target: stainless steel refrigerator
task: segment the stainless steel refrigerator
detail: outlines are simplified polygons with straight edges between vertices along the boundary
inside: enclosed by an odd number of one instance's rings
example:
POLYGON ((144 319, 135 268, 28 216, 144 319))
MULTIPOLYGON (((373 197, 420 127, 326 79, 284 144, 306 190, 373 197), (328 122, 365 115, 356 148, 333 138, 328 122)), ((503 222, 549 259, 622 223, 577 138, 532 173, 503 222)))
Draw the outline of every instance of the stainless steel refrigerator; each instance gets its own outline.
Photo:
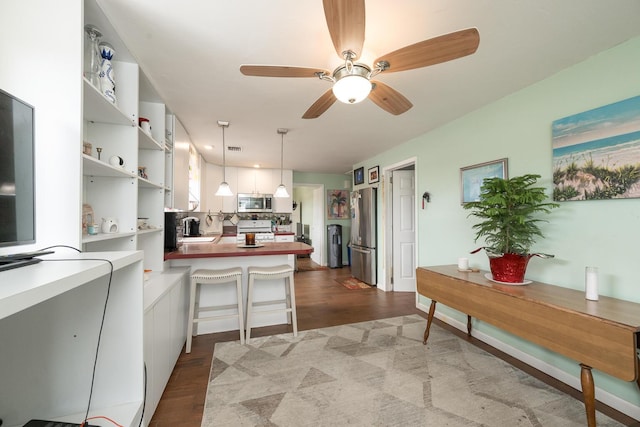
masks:
POLYGON ((350 238, 351 260, 351 270, 352 276, 368 284, 375 286, 377 285, 377 255, 376 251, 377 243, 377 188, 367 188, 352 192, 351 197, 351 234, 350 238))

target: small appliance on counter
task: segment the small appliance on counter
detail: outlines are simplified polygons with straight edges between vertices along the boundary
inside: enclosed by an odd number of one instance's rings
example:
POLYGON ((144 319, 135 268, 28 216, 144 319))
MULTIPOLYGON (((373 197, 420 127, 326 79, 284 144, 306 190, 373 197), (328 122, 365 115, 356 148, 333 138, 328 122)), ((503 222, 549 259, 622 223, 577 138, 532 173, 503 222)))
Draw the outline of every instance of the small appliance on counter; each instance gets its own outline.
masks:
POLYGON ((196 237, 200 235, 200 231, 199 229, 200 223, 200 219, 196 217, 190 216, 182 219, 183 225, 183 229, 184 237, 196 237))
POLYGON ((171 251, 177 249, 184 235, 183 232, 183 218, 188 215, 183 212, 165 212, 165 229, 164 227, 165 235, 165 250, 169 250, 171 251))

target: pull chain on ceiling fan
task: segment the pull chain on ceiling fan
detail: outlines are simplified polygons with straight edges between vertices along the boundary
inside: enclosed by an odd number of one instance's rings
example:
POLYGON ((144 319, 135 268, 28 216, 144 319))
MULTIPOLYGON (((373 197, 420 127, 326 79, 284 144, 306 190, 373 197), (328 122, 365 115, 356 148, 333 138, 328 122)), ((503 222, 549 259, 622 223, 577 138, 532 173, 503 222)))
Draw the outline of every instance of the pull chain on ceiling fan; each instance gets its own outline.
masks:
POLYGON ((408 99, 391 87, 379 81, 370 80, 378 74, 402 71, 420 68, 445 62, 475 53, 479 44, 479 34, 476 28, 465 29, 422 41, 399 49, 376 59, 372 67, 365 64, 354 62, 361 54, 364 42, 365 28, 365 0, 323 0, 324 12, 329 32, 336 52, 346 62, 332 72, 317 68, 263 65, 242 65, 239 70, 246 76, 277 77, 315 77, 333 83, 333 87, 325 92, 301 117, 307 119, 316 118, 323 114, 337 99, 345 103, 352 104, 360 102, 368 97, 378 106, 391 114, 398 115, 408 111, 413 105, 408 99))

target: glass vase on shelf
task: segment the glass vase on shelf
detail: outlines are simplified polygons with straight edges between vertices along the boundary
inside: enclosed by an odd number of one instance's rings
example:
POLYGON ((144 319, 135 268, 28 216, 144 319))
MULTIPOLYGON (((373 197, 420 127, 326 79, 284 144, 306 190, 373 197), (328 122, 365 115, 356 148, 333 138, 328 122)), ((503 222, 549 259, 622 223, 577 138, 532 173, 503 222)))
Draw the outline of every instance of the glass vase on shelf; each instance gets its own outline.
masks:
POLYGON ((108 43, 104 42, 99 45, 100 52, 102 59, 100 73, 100 87, 101 91, 106 98, 114 104, 118 103, 117 102, 115 90, 115 76, 111 61, 115 53, 114 48, 108 43))
POLYGON ((84 64, 84 74, 88 81, 96 88, 100 90, 100 72, 102 59, 99 47, 100 38, 102 37, 102 34, 98 28, 92 25, 86 25, 84 28, 87 37, 85 41, 84 64))

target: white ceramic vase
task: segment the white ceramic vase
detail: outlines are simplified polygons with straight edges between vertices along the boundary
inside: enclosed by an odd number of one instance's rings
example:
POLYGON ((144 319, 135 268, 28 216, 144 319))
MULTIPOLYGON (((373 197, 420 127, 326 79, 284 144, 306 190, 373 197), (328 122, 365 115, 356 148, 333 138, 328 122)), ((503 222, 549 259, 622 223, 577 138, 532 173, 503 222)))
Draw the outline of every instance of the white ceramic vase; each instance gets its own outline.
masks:
POLYGON ((100 74, 100 85, 101 91, 105 97, 116 105, 117 101, 115 90, 115 76, 111 61, 115 53, 113 47, 108 43, 100 43, 100 53, 102 58, 100 74))

